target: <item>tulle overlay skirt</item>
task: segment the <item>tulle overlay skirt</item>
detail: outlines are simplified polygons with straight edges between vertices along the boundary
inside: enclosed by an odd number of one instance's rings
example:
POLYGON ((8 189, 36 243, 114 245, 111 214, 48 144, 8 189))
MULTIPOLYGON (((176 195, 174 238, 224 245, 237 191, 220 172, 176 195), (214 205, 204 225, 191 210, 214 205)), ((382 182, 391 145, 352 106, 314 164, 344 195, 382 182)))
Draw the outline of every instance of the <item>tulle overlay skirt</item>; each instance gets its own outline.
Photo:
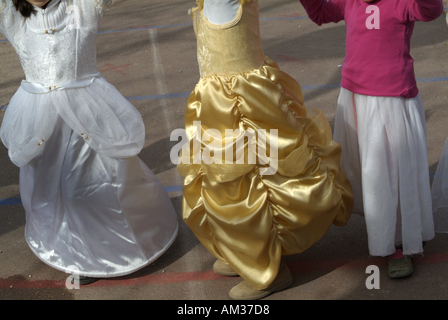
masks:
POLYGON ((76 133, 84 138, 86 143, 93 149, 103 155, 115 158, 125 158, 137 155, 143 147, 145 142, 145 129, 141 115, 136 108, 119 93, 114 86, 109 83, 103 78, 99 76, 93 83, 86 87, 55 91, 44 94, 31 94, 20 87, 11 100, 5 114, 0 131, 1 140, 8 150, 11 161, 20 168, 32 159, 42 153, 42 147, 53 133, 58 117, 62 118, 76 133))
POLYGON ((30 248, 42 261, 55 268, 69 273, 76 272, 83 276, 98 277, 113 277, 129 274, 151 263, 170 247, 176 236, 178 227, 176 214, 169 197, 162 185, 145 164, 136 156, 124 159, 115 159, 99 154, 89 146, 81 135, 75 133, 61 117, 57 116, 52 135, 42 146, 42 153, 20 168, 20 188, 22 201, 26 212, 25 238, 30 248))
POLYGON ((447 139, 444 146, 437 168, 434 178, 432 186, 432 201, 435 224, 435 228, 436 232, 444 233, 448 233, 448 139, 447 139))
POLYGON ((425 117, 423 103, 419 94, 416 98, 406 99, 399 97, 378 97, 355 94, 342 88, 339 97, 335 121, 334 139, 341 144, 342 150, 341 168, 351 183, 355 199, 354 212, 365 216, 370 254, 374 256, 386 256, 395 253, 395 245, 402 244, 404 254, 423 253, 422 241, 430 240, 435 236, 433 217, 431 209, 431 197, 428 164, 425 117))
POLYGON ((185 177, 184 183, 183 216, 184 220, 204 246, 216 257, 228 263, 247 281, 257 288, 264 289, 276 278, 282 255, 296 254, 306 250, 324 235, 332 223, 341 226, 346 224, 351 214, 353 198, 350 185, 339 169, 341 147, 332 140, 331 129, 321 110, 305 110, 301 88, 297 82, 279 69, 275 62, 267 58, 264 66, 250 72, 226 76, 209 76, 201 79, 189 99, 185 116, 187 137, 190 143, 190 149, 183 149, 178 171, 185 177))

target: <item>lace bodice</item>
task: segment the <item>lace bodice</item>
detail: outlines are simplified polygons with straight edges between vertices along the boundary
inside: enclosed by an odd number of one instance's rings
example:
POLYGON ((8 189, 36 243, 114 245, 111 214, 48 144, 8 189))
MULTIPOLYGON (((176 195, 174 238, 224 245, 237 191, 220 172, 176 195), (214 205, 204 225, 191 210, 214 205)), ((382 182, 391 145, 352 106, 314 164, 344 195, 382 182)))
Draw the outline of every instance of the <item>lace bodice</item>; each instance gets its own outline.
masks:
POLYGON ((109 0, 52 0, 46 9, 36 8, 37 14, 25 19, 15 8, 11 0, 0 0, 1 5, 0 14, 0 32, 8 38, 18 55, 27 81, 40 83, 49 86, 57 85, 68 81, 96 73, 96 37, 99 23, 106 7, 113 1, 109 0))

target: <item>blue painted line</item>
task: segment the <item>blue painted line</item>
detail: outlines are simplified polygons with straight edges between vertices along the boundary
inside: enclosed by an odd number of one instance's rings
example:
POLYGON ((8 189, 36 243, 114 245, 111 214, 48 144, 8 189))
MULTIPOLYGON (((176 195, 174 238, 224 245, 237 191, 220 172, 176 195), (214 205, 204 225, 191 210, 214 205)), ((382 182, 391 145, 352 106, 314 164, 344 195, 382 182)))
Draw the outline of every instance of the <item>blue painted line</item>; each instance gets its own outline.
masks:
POLYGON ((271 18, 261 18, 258 20, 263 21, 267 21, 284 20, 294 20, 303 19, 307 19, 310 17, 306 16, 301 16, 299 17, 287 17, 271 18))
MULTIPOLYGON (((170 25, 154 26, 148 27, 134 28, 130 28, 115 30, 109 30, 99 31, 98 34, 110 34, 123 32, 138 31, 153 29, 167 28, 178 27, 191 26, 194 24, 190 23, 186 23, 182 24, 174 24, 170 25)), ((288 20, 292 20, 307 19, 310 17, 306 16, 301 16, 299 17, 289 17, 267 18, 260 18, 260 21, 269 21, 288 20)), ((7 38, 2 40, 0 40, 0 42, 8 42, 7 38)), ((440 17, 444 18, 443 15, 440 17)), ((444 8, 445 10, 448 8, 444 8)))
POLYGON ((421 78, 417 79, 417 82, 420 83, 431 82, 435 82, 448 81, 448 76, 446 77, 435 77, 425 78, 421 78))
MULTIPOLYGON (((154 26, 148 27, 134 28, 130 28, 115 30, 107 30, 99 31, 98 34, 109 34, 125 32, 138 31, 153 29, 169 28, 178 27, 182 27, 191 26, 194 24, 192 23, 184 23, 182 24, 174 24, 170 25, 154 26)), ((306 16, 302 16, 304 17, 291 17, 269 18, 263 18, 259 20, 261 21, 265 21, 286 20, 291 20, 304 19, 309 18, 306 16)), ((7 41, 9 40, 5 39, 4 40, 0 40, 0 42, 9 42, 7 41)))
MULTIPOLYGON (((188 98, 191 93, 187 92, 188 93, 177 93, 161 95, 155 95, 135 96, 131 96, 125 98, 129 101, 134 101, 157 100, 165 99, 180 98, 188 98)), ((340 88, 340 83, 336 84, 314 85, 303 85, 302 88, 303 91, 310 90, 316 90, 331 89, 340 88)), ((432 77, 428 78, 421 78, 417 79, 417 83, 426 83, 437 82, 448 81, 448 77, 432 77)), ((7 105, 0 108, 6 110, 8 106, 7 105)))
MULTIPOLYGON (((125 98, 129 101, 135 101, 156 100, 166 99, 179 98, 188 98, 191 93, 189 91, 185 93, 179 93, 160 95, 131 96, 125 98)), ((303 85, 302 88, 303 91, 310 90, 316 90, 331 89, 340 88, 340 83, 336 84, 314 85, 303 85)), ((417 79, 417 83, 426 83, 437 82, 448 81, 448 77, 432 77, 428 78, 421 78, 417 79)), ((5 110, 7 109, 7 105, 0 108, 5 110)))
MULTIPOLYGON (((10 198, 8 199, 0 199, 0 206, 17 205, 21 205, 22 203, 20 198, 10 198)), ((181 192, 183 191, 183 187, 182 185, 179 185, 175 186, 171 186, 165 187, 166 192, 169 193, 177 192, 181 192)), ((429 172, 429 176, 430 178, 434 178, 435 174, 435 172, 429 172)))
POLYGON ((0 199, 0 206, 9 205, 18 205, 22 204, 22 203, 20 198, 11 198, 7 199, 0 199))
MULTIPOLYGON (((176 94, 155 95, 137 96, 125 97, 130 101, 154 100, 162 99, 181 98, 187 98, 192 93, 174 93, 176 94)), ((316 90, 331 89, 340 88, 340 83, 336 84, 312 85, 303 85, 302 88, 303 91, 310 90, 316 90)), ((417 79, 417 83, 426 83, 437 82, 448 81, 448 77, 432 77, 428 78, 421 78, 417 79)))
POLYGON ((175 192, 182 192, 183 190, 183 189, 182 185, 176 185, 178 186, 173 186, 165 187, 165 189, 168 193, 175 192))
MULTIPOLYGON (((17 205, 21 205, 22 203, 21 198, 9 198, 7 199, 0 199, 0 206, 17 205)), ((182 192, 183 190, 183 189, 182 185, 179 185, 175 186, 171 186, 165 187, 166 192, 169 193, 178 192, 182 192)))

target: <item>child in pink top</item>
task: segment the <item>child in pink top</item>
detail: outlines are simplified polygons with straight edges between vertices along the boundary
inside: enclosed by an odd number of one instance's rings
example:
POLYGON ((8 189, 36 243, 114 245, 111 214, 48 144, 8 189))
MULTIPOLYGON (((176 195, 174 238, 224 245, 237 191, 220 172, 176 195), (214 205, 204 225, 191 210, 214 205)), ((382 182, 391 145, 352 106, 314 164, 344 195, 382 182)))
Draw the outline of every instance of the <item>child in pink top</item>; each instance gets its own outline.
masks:
POLYGON ((341 88, 336 114, 334 140, 340 143, 342 148, 341 168, 352 184, 355 201, 355 212, 364 214, 366 221, 370 254, 374 256, 389 256, 389 277, 396 278, 407 276, 414 270, 409 255, 423 253, 423 242, 434 238, 434 225, 431 207, 431 197, 429 179, 424 108, 416 83, 410 49, 410 43, 415 21, 430 21, 439 17, 443 10, 442 0, 300 0, 311 20, 319 25, 344 20, 347 26, 346 55, 343 66, 341 88))

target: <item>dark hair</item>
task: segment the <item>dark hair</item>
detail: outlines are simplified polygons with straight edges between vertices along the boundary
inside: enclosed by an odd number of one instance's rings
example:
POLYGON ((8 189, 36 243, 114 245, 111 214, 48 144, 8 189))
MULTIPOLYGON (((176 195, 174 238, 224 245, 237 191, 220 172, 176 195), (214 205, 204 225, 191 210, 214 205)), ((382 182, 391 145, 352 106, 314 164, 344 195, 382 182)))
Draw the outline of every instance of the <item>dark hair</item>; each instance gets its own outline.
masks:
POLYGON ((33 5, 28 2, 25 0, 12 0, 15 7, 17 11, 19 11, 22 15, 23 17, 28 18, 32 15, 30 14, 36 14, 36 10, 34 9, 33 5))

